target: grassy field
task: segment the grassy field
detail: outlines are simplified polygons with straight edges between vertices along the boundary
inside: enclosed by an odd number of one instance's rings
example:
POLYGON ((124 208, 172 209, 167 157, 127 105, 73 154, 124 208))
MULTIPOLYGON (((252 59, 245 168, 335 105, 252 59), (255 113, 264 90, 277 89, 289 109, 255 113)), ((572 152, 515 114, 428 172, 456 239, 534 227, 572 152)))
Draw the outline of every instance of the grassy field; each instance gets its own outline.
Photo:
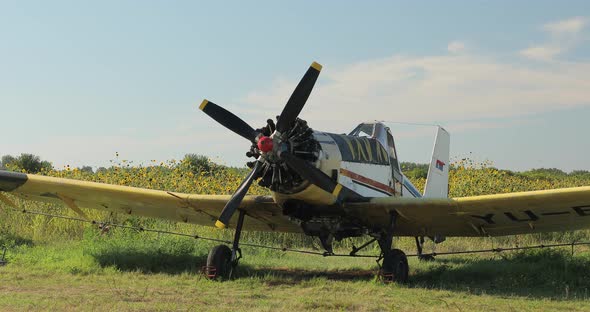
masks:
POLYGON ((0 310, 124 310, 151 311, 183 310, 269 310, 353 310, 366 311, 385 310, 408 311, 470 310, 481 309, 486 311, 529 310, 590 310, 589 291, 590 285, 590 251, 578 246, 572 255, 570 248, 460 257, 440 257, 434 262, 420 262, 414 258, 410 259, 411 272, 410 283, 406 285, 384 284, 375 278, 377 267, 373 259, 361 258, 329 258, 248 248, 243 248, 245 256, 239 267, 238 278, 231 281, 217 282, 208 280, 199 274, 200 267, 204 265, 211 243, 182 238, 117 230, 105 236, 89 226, 81 240, 75 240, 38 244, 26 239, 4 235, 3 244, 9 246, 8 265, 0 268, 0 310))
MULTIPOLYGON (((384 284, 375 278, 378 269, 374 259, 312 256, 244 247, 237 279, 223 282, 209 281, 199 274, 213 242, 115 228, 104 234, 95 226, 59 219, 27 215, 0 205, 0 247, 6 246, 8 265, 0 267, 0 311, 23 310, 135 310, 139 311, 198 310, 297 310, 422 311, 455 310, 459 311, 590 310, 590 249, 585 247, 532 250, 525 252, 439 257, 433 262, 422 262, 410 257, 410 281, 408 285, 384 284)), ((244 174, 242 170, 216 167, 207 171, 193 169, 183 161, 146 167, 118 166, 96 173, 67 170, 43 172, 48 175, 193 193, 232 193, 244 174)), ((584 185, 590 185, 590 174, 553 175, 540 172, 521 174, 463 162, 454 165, 451 175, 451 196, 460 196, 584 185)), ((590 231, 580 231, 497 238, 451 238, 436 247, 436 252, 590 240, 590 231)), ((90 218, 230 240, 233 232, 215 230, 211 228, 88 211, 90 218)), ((261 244, 318 250, 318 242, 302 235, 258 233, 244 233, 243 241, 261 244)), ((68 209, 17 200, 20 207, 73 216, 68 209)), ((413 239, 401 238, 394 243, 408 253, 414 253, 413 239)), ((358 239, 345 241, 335 247, 344 254, 354 244, 363 242, 358 239)), ((416 177, 413 182, 420 188, 424 180, 416 177)), ((265 189, 256 187, 252 191, 261 195, 265 189)), ((370 248, 363 253, 376 254, 378 249, 370 248)), ((433 246, 427 244, 426 252, 432 251, 433 246)))

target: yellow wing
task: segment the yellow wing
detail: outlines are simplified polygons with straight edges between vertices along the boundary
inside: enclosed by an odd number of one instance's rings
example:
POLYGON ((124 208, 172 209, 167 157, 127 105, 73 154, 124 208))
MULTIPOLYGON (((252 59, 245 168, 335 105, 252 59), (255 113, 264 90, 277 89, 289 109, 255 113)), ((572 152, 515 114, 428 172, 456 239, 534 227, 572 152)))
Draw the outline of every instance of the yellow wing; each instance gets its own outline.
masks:
MULTIPOLYGON (((579 187, 550 190, 457 198, 449 199, 405 198, 386 197, 373 199, 364 203, 348 203, 343 206, 347 216, 371 228, 386 228, 390 211, 395 210, 399 215, 396 235, 403 236, 439 235, 452 236, 495 236, 542 232, 574 230, 590 228, 590 187, 579 187)), ((80 208, 89 208, 205 225, 213 224, 230 196, 226 195, 202 195, 178 193, 90 182, 0 171, 0 190, 26 199, 63 204, 84 215, 80 208)), ((270 196, 246 196, 241 206, 247 213, 249 217, 245 219, 244 227, 249 230, 291 232, 301 232, 300 227, 288 220, 270 196)), ((0 193, 0 201, 13 206, 12 202, 0 193)), ((231 225, 237 221, 232 219, 231 225)))
MULTIPOLYGON (((85 214, 78 208, 89 208, 124 213, 132 215, 166 219, 174 221, 212 226, 230 197, 229 195, 201 195, 177 193, 75 180, 18 173, 4 171, 0 171, 0 191, 11 193, 25 199, 47 202, 64 204, 83 216, 85 214)), ((265 196, 246 196, 241 204, 241 208, 246 211, 248 216, 244 222, 244 230, 291 232, 302 232, 298 226, 287 219, 271 197, 265 196)), ((10 200, 0 192, 0 202, 10 205, 15 205, 10 200)), ((230 223, 234 225, 238 218, 236 214, 230 223)))
POLYGON ((364 224, 371 226, 385 228, 388 221, 389 211, 394 210, 398 212, 396 236, 432 236, 437 234, 448 236, 496 236, 543 232, 575 230, 590 228, 590 186, 549 190, 467 197, 447 199, 409 198, 375 198, 367 203, 345 204, 345 209, 349 215, 359 219, 364 224))

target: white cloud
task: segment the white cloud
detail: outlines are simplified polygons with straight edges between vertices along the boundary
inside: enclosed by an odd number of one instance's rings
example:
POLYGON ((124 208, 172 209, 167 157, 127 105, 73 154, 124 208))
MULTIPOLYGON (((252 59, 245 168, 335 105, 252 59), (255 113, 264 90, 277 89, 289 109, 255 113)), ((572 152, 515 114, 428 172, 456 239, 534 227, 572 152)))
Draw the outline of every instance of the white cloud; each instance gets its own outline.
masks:
POLYGON ((568 19, 559 21, 543 25, 543 29, 548 32, 555 35, 567 34, 576 33, 580 32, 587 23, 587 19, 583 17, 575 17, 568 19))
MULTIPOLYGON (((387 58, 364 61, 338 68, 325 67, 318 83, 300 117, 308 120, 312 126, 323 130, 342 131, 362 120, 404 120, 410 122, 427 122, 444 123, 481 118, 501 118, 538 113, 590 104, 587 91, 590 87, 590 63, 573 63, 555 62, 542 65, 518 65, 486 57, 467 55, 450 55, 423 57, 412 57, 395 55, 387 58)), ((268 112, 270 108, 278 113, 282 108, 281 103, 285 103, 297 82, 281 80, 271 87, 249 93, 245 99, 250 109, 268 112)))
POLYGON ((463 52, 465 49, 465 45, 463 42, 459 41, 453 41, 449 43, 447 47, 447 50, 452 53, 456 53, 463 52))
POLYGON ((580 34, 587 23, 587 19, 583 17, 576 17, 568 19, 554 22, 543 25, 542 29, 551 36, 546 43, 534 45, 520 51, 519 54, 527 58, 539 61, 552 61, 558 56, 572 49, 581 41, 580 34))
POLYGON ((550 61, 556 56, 563 52, 563 49, 558 46, 547 45, 545 46, 533 46, 529 48, 522 50, 519 52, 521 55, 530 59, 541 61, 550 61))

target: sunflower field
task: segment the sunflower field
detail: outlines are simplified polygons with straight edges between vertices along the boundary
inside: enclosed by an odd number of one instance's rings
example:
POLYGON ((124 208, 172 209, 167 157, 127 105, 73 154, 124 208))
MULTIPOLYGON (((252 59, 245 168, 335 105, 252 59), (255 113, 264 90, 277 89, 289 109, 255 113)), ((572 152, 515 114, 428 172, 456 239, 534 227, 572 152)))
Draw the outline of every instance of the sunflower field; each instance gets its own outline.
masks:
MULTIPOLYGON (((188 155, 184 159, 161 162, 153 160, 149 164, 136 165, 126 160, 119 160, 117 155, 110 168, 99 168, 96 172, 67 167, 60 169, 43 169, 38 174, 56 177, 186 193, 205 194, 232 194, 249 170, 245 168, 237 168, 222 166, 200 156, 188 155)), ((453 163, 450 170, 450 197, 456 197, 548 189, 590 185, 590 172, 576 172, 569 174, 554 173, 549 170, 536 170, 520 173, 494 168, 491 163, 476 163, 468 159, 463 159, 453 163)), ((5 206, 0 207, 0 235, 45 242, 59 240, 80 240, 91 225, 74 221, 41 216, 29 215, 5 206)), ((201 236, 225 239, 231 239, 232 231, 220 231, 210 227, 187 224, 178 224, 170 221, 117 215, 101 211, 89 210, 85 213, 94 220, 132 225, 190 234, 197 233, 201 236)), ((298 234, 250 232, 246 239, 251 242, 290 247, 318 247, 315 239, 298 234)), ((557 241, 590 238, 588 231, 579 231, 568 233, 551 233, 500 238, 501 242, 508 244, 519 242, 557 241)), ((20 206, 28 210, 33 210, 76 217, 75 213, 64 207, 15 199, 20 206)), ((481 246, 481 238, 461 238, 444 245, 450 250, 481 246)), ((413 184, 420 190, 424 188, 425 180, 424 175, 408 175, 413 184)), ((260 195, 269 194, 268 190, 253 183, 248 194, 260 195)), ((338 247, 349 247, 354 243, 359 244, 359 238, 342 242, 338 247)), ((404 243, 402 238, 402 245, 412 246, 411 239, 404 243)), ((9 169, 20 170, 14 167, 9 169)))

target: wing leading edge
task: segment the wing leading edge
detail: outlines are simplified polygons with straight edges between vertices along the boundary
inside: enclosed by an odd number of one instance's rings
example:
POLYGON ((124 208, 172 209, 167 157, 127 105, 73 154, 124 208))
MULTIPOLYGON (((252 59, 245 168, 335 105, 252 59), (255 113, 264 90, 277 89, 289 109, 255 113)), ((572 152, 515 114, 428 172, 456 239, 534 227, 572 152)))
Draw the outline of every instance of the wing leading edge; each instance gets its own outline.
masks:
POLYGON ((452 236, 496 236, 545 232, 576 230, 590 228, 590 186, 581 187, 490 195, 444 199, 414 198, 375 198, 367 203, 346 204, 345 209, 349 214, 360 219, 365 224, 376 227, 385 227, 390 211, 395 210, 399 215, 396 235, 403 236, 439 235, 452 236))
MULTIPOLYGON (((53 203, 64 204, 72 209, 87 208, 124 213, 132 215, 165 219, 209 226, 213 225, 219 214, 229 199, 230 195, 203 195, 178 193, 99 183, 19 173, 0 170, 0 201, 12 206, 12 201, 1 193, 6 192, 25 199, 53 203)), ((281 210, 270 196, 245 196, 240 208, 245 210, 250 218, 245 218, 244 229, 262 231, 301 232, 300 228, 283 216, 281 210)), ((229 224, 235 224, 237 216, 231 220, 229 224)))

